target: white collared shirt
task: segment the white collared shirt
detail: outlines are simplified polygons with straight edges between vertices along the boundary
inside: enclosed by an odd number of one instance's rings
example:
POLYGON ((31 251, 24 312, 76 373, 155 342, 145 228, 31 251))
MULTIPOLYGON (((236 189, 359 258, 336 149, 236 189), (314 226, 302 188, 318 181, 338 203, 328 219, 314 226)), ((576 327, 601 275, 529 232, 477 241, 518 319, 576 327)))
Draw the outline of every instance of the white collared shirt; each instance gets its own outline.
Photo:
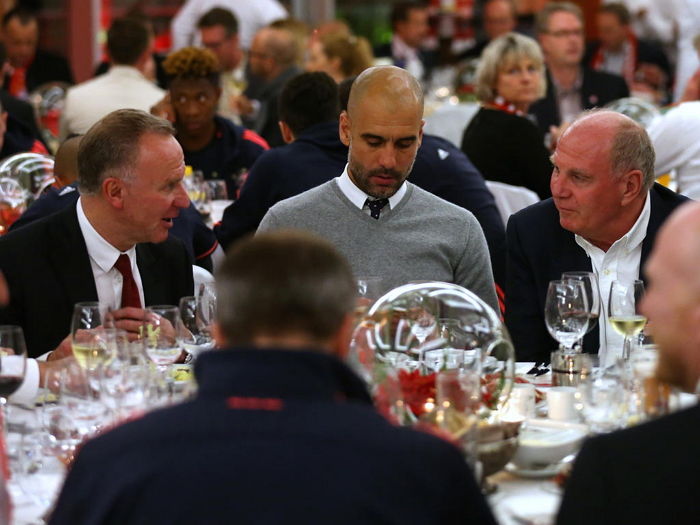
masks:
MULTIPOLYGON (((348 165, 346 164, 343 173, 335 179, 339 188, 348 199, 356 206, 367 214, 371 214, 370 208, 366 204, 367 199, 374 200, 376 199, 368 195, 357 187, 348 174, 348 165)), ((407 185, 405 180, 396 192, 390 197, 388 205, 391 210, 398 205, 405 195, 407 191, 407 185)))
POLYGON ((601 319, 605 319, 606 323, 600 323, 600 346, 599 355, 601 359, 601 364, 613 364, 615 359, 622 356, 623 337, 615 331, 607 321, 608 315, 608 301, 611 283, 615 280, 620 280, 630 282, 639 278, 642 244, 645 238, 650 217, 650 197, 647 193, 646 200, 638 219, 629 231, 614 243, 606 252, 595 246, 579 235, 575 235, 575 239, 578 245, 582 247, 591 260, 592 269, 598 278, 601 300, 601 319))
POLYGON ((82 206, 82 198, 78 198, 77 207, 77 213, 79 225, 86 245, 97 291, 99 302, 104 304, 113 309, 119 309, 121 305, 122 283, 122 275, 114 266, 118 258, 122 253, 126 253, 130 259, 133 276, 139 291, 141 304, 145 306, 143 287, 136 260, 136 253, 135 246, 125 252, 121 252, 104 239, 93 227, 84 213, 82 206))

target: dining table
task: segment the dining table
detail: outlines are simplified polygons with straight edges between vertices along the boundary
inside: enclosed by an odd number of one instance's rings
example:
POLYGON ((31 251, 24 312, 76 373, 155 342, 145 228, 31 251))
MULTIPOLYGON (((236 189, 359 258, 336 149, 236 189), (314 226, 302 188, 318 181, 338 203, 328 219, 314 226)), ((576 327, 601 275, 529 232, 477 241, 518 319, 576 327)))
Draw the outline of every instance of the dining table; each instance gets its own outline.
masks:
MULTIPOLYGON (((501 471, 489 477, 489 485, 494 489, 486 496, 499 525, 550 525, 555 523, 556 515, 564 491, 555 481, 555 476, 558 470, 557 466, 545 472, 521 472, 510 463, 501 471)), ((11 525, 35 525, 43 523, 42 517, 47 511, 41 502, 27 494, 34 487, 38 493, 58 492, 66 473, 66 468, 57 458, 46 456, 42 459, 45 463, 40 475, 32 477, 29 487, 15 472, 7 485, 13 506, 11 525)), ((8 450, 12 451, 37 422, 39 407, 12 406, 9 417, 7 445, 8 450)), ((533 367, 533 363, 516 363, 515 376, 533 382, 538 390, 547 390, 551 384, 551 376, 549 372, 539 375, 527 374, 533 367)), ((684 408, 698 402, 695 395, 678 393, 675 408, 684 408)), ((546 402, 540 402, 537 411, 536 419, 546 419, 546 402)))

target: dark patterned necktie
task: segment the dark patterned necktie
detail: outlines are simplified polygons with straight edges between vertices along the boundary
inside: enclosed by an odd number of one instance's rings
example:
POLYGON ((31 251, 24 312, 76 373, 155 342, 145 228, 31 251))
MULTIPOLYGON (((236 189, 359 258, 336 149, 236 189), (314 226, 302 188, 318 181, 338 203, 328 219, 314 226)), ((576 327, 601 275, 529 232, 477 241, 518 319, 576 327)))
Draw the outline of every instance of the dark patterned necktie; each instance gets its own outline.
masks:
POLYGON ((380 198, 382 199, 373 200, 367 199, 366 204, 369 208, 371 213, 371 217, 375 219, 379 218, 382 208, 386 206, 389 202, 388 198, 380 198))
POLYGON ((140 308, 142 307, 138 288, 132 273, 130 258, 125 254, 121 254, 118 258, 114 266, 122 275, 122 286, 121 307, 133 307, 140 308))

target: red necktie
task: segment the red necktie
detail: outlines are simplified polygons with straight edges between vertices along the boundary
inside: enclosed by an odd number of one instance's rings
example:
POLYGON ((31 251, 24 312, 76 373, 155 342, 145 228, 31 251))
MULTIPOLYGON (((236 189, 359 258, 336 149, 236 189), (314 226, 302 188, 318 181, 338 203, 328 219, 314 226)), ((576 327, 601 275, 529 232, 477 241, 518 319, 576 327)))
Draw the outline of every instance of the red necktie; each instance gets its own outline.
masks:
POLYGON ((131 262, 127 254, 121 254, 118 258, 114 266, 121 274, 123 278, 122 286, 121 307, 132 307, 141 308, 142 306, 138 288, 134 279, 131 268, 131 262))

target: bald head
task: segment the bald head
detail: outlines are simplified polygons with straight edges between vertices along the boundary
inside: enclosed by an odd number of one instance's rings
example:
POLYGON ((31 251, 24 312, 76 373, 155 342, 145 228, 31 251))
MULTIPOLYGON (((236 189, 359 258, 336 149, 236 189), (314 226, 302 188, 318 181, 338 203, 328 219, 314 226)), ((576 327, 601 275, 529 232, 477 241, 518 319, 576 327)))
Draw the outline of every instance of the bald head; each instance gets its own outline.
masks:
POLYGON ((617 112, 606 110, 594 110, 585 112, 575 120, 563 135, 562 139, 572 133, 578 134, 582 133, 595 137, 603 144, 609 144, 610 165, 614 173, 619 176, 634 170, 639 170, 642 175, 642 192, 648 191, 654 183, 655 177, 654 167, 655 161, 655 152, 650 139, 644 127, 627 116, 617 112))
POLYGON ((54 175, 62 187, 74 183, 78 178, 78 165, 77 161, 78 153, 78 149, 82 135, 78 135, 66 139, 60 146, 56 153, 54 165, 54 175))
POLYGON ((415 108, 420 111, 419 115, 422 116, 423 110, 423 92, 418 80, 405 70, 394 66, 380 66, 366 69, 353 82, 348 102, 347 112, 351 119, 356 111, 360 102, 373 105, 380 105, 389 112, 393 112, 401 108, 415 108))

